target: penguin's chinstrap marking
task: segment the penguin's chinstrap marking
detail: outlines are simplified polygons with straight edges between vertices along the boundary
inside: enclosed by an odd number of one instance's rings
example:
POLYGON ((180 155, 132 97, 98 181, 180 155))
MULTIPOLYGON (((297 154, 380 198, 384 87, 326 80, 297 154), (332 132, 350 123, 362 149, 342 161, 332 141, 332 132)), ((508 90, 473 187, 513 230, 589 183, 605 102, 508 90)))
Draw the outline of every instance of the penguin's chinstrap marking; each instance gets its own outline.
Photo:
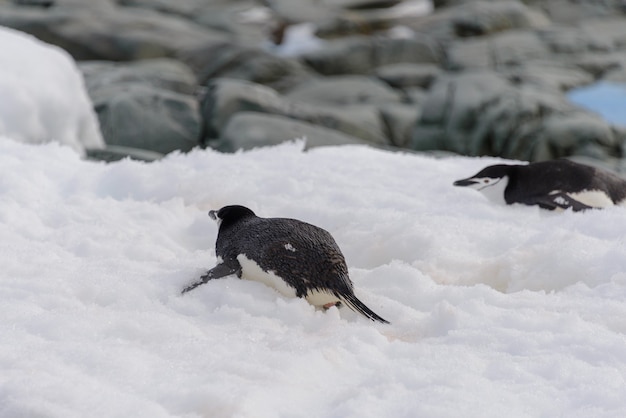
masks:
POLYGON ((262 282, 286 296, 304 298, 313 306, 325 308, 342 304, 374 321, 389 323, 370 309, 355 296, 343 254, 330 233, 321 228, 298 220, 286 218, 263 218, 256 216, 253 211, 243 206, 233 205, 224 207, 217 211, 211 210, 208 215, 217 222, 219 227, 216 245, 217 264, 197 281, 184 289, 183 294, 210 280, 234 274, 241 278, 262 282))
POLYGON ((519 203, 527 205, 536 205, 544 209, 557 210, 571 209, 575 211, 597 208, 603 208, 616 205, 626 206, 626 180, 609 171, 565 159, 524 164, 499 164, 486 167, 471 177, 455 181, 454 186, 469 187, 480 191, 491 201, 509 204, 519 203))

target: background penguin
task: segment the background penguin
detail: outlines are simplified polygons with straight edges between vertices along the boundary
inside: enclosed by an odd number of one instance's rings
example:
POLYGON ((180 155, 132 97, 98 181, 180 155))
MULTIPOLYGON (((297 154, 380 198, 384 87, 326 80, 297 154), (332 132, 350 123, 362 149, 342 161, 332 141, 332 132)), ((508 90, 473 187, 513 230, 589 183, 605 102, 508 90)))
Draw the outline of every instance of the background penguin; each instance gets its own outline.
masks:
POLYGON ((545 209, 565 209, 570 208, 575 211, 624 204, 626 197, 626 181, 615 174, 601 169, 564 159, 532 163, 525 165, 507 165, 503 164, 488 166, 470 178, 455 181, 453 185, 470 187, 479 190, 491 200, 507 204, 520 203, 528 205, 537 205, 545 209))
POLYGON ((210 280, 234 274, 241 278, 258 281, 270 286, 289 297, 303 297, 314 306, 326 308, 344 303, 353 310, 372 320, 389 323, 362 303, 354 294, 344 257, 332 236, 325 230, 310 224, 293 219, 279 218, 261 218, 256 216, 253 211, 245 207, 236 205, 224 207, 218 211, 210 211, 209 216, 218 222, 219 228, 216 244, 217 265, 201 277, 199 281, 185 288, 183 294, 210 280))

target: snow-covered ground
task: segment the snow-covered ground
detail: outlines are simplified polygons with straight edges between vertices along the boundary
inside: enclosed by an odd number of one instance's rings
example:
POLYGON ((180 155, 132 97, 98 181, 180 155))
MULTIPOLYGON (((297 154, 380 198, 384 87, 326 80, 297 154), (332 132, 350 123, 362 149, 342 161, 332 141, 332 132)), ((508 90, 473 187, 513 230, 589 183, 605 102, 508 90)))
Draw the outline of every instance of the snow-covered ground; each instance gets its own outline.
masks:
MULTIPOLYGON (((68 146, 22 144, 31 126, 30 112, 12 112, 9 101, 28 96, 34 110, 42 108, 41 137, 58 139, 55 122, 66 121, 75 128, 90 110, 72 64, 57 72, 53 68, 57 58, 8 42, 3 48, 30 56, 29 77, 11 79, 0 66, 0 85, 4 89, 49 76, 49 81, 70 77, 78 88, 63 90, 65 118, 45 118, 57 111, 43 85, 31 93, 2 96, 0 120, 9 120, 16 129, 3 131, 0 146, 0 417, 76 418, 89 417, 499 417, 626 417, 626 213, 625 209, 553 214, 531 207, 493 205, 476 191, 452 187, 452 181, 471 175, 496 159, 456 158, 439 159, 354 146, 302 150, 301 142, 230 155, 198 150, 185 155, 175 154, 151 164, 127 160, 109 164, 84 161, 68 146), (343 308, 317 312, 302 299, 287 299, 265 286, 231 277, 211 282, 182 297, 179 291, 216 263, 213 247, 217 230, 206 211, 229 204, 245 204, 262 216, 294 217, 323 227, 332 233, 345 253, 358 298, 393 324, 376 324, 343 308)), ((79 150, 90 136, 83 132, 67 142, 79 150)))
POLYGON ((472 174, 495 159, 457 158, 438 159, 353 146, 315 149, 304 153, 299 143, 232 154, 200 150, 149 164, 127 160, 108 164, 83 161, 71 149, 53 144, 31 146, 4 139, 0 143, 0 416, 13 417, 405 417, 535 417, 540 416, 613 417, 626 415, 626 241, 626 212, 620 208, 582 213, 547 213, 533 207, 493 205, 476 191, 452 187, 452 181, 472 174), (206 210, 234 203, 247 205, 260 215, 294 217, 329 229, 345 253, 358 296, 392 325, 376 324, 345 309, 317 312, 302 299, 286 299, 267 286, 230 277, 211 282, 181 297, 180 290, 215 264, 214 243, 217 231, 206 210))

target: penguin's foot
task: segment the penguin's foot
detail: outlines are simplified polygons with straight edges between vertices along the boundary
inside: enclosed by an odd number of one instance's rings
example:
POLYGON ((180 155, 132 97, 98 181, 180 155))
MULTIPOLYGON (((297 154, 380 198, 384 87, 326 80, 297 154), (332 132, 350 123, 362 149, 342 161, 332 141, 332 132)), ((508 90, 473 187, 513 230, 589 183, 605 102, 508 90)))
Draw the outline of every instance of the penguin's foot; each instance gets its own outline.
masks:
POLYGON ((339 308, 341 306, 341 302, 337 301, 338 302, 331 302, 324 305, 323 304, 323 309, 326 310, 330 309, 331 307, 335 306, 339 308))

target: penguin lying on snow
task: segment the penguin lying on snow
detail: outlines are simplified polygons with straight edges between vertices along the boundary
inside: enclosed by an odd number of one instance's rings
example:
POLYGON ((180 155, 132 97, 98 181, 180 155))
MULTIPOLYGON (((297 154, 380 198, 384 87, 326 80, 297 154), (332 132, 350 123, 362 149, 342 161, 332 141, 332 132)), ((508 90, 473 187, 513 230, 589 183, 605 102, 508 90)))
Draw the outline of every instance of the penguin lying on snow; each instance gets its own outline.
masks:
POLYGON ((258 281, 270 286, 287 296, 294 297, 303 297, 311 304, 317 307, 327 308, 343 303, 353 310, 372 320, 384 323, 389 323, 371 310, 354 295, 352 282, 349 278, 344 257, 332 236, 325 230, 307 223, 293 219, 279 218, 261 218, 256 216, 253 211, 245 207, 236 205, 224 207, 218 211, 210 211, 209 216, 218 222, 219 228, 216 244, 216 252, 219 262, 196 282, 184 289, 183 294, 210 280, 234 274, 241 278, 258 281))
POLYGON ((501 164, 488 166, 470 178, 455 181, 453 185, 470 187, 480 191, 493 201, 509 204, 518 203, 529 205, 536 205, 549 210, 570 208, 574 211, 618 205, 624 204, 626 197, 626 181, 613 173, 590 166, 563 159, 559 160, 531 163, 527 165, 507 165, 501 164))

